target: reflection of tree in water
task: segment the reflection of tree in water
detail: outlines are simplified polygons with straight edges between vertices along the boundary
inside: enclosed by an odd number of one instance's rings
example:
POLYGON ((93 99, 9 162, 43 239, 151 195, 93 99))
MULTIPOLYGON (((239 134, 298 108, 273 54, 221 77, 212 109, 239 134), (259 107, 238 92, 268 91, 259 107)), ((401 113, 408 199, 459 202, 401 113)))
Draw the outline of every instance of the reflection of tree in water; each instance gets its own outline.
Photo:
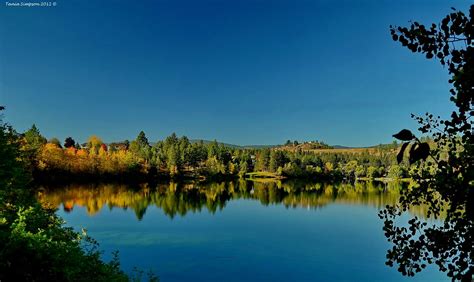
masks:
MULTIPOLYGON (((43 189, 38 198, 43 202, 58 207, 62 204, 65 211, 70 212, 77 206, 85 207, 89 215, 93 215, 97 213, 105 206, 112 208, 132 209, 140 221, 143 217, 148 207, 153 205, 159 208, 172 219, 175 215, 183 216, 190 212, 194 213, 201 212, 203 208, 213 214, 217 211, 223 209, 228 201, 235 199, 248 199, 257 200, 263 205, 277 205, 281 204, 288 208, 297 208, 301 207, 315 209, 334 203, 349 205, 364 205, 381 208, 388 204, 394 204, 398 199, 402 185, 398 183, 383 184, 385 183, 358 182, 354 184, 341 183, 337 184, 321 183, 313 183, 301 181, 270 181, 256 182, 242 180, 231 182, 207 183, 169 183, 159 184, 154 188, 146 184, 131 186, 115 184, 71 185, 57 189, 43 189)), ((418 215, 423 215, 424 210, 412 211, 418 215)))
POLYGON ((162 209, 164 213, 168 215, 172 218, 177 214, 183 216, 188 212, 200 212, 204 206, 213 214, 218 209, 222 209, 230 197, 225 187, 225 183, 221 183, 205 188, 197 186, 193 187, 177 185, 178 186, 176 190, 166 189, 166 187, 159 184, 156 191, 151 198, 151 203, 162 209))

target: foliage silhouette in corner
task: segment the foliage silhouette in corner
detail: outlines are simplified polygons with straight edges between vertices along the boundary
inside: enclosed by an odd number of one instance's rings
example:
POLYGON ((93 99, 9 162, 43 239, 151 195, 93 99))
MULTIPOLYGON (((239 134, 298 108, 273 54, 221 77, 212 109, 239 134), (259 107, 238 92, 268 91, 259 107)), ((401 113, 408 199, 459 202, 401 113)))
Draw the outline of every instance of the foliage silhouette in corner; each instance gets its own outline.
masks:
POLYGON ((390 27, 392 38, 415 53, 424 54, 427 59, 436 59, 447 69, 451 78, 450 100, 457 106, 449 119, 443 120, 428 113, 423 116, 412 116, 420 125, 419 132, 433 136, 434 142, 433 146, 419 140, 406 128, 393 136, 404 142, 397 158, 400 163, 407 154, 410 164, 417 164, 411 176, 416 184, 409 189, 402 191, 402 195, 398 204, 387 207, 378 214, 384 221, 384 232, 392 247, 387 253, 387 265, 392 266, 396 264, 403 275, 413 276, 430 264, 435 264, 453 280, 472 281, 474 272, 474 169, 472 120, 474 99, 474 4, 467 15, 455 9, 443 19, 440 24, 433 24, 427 27, 417 22, 412 22, 409 27, 390 27), (415 217, 408 222, 408 227, 399 226, 395 223, 401 214, 412 206, 427 205, 429 214, 443 224, 429 225, 415 217), (447 217, 440 218, 441 213, 445 213, 447 217))

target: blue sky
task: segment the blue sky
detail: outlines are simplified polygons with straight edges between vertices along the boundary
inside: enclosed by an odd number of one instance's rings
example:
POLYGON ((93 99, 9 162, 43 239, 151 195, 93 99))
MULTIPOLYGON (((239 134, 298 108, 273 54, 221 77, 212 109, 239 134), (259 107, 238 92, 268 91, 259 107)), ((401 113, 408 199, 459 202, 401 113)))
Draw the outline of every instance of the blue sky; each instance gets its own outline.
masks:
POLYGON ((450 1, 280 1, 276 0, 130 1, 81 1, 68 0, 50 8, 17 8, 1 6, 0 13, 0 103, 6 106, 5 119, 21 132, 35 123, 45 136, 63 139, 70 135, 81 142, 94 133, 108 142, 133 138, 143 129, 151 141, 161 139, 173 132, 196 139, 212 139, 235 144, 280 144, 287 140, 322 140, 328 143, 352 146, 364 146, 393 141, 391 135, 402 128, 416 129, 416 123, 410 119, 410 113, 431 112, 446 116, 451 109, 447 70, 420 55, 412 53, 390 39, 389 25, 407 25, 411 19, 426 23, 437 22, 454 7, 466 11, 469 3, 450 1))

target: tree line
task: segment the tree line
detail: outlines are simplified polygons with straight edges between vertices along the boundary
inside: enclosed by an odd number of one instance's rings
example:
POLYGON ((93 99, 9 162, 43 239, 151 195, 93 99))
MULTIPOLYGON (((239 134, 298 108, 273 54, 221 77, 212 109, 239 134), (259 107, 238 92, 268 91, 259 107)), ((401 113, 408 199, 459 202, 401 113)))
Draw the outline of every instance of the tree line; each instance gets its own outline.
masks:
POLYGON ((296 178, 309 178, 315 180, 347 180, 384 178, 399 179, 407 177, 411 168, 408 162, 398 164, 396 158, 397 144, 379 146, 375 148, 354 152, 350 150, 336 151, 329 150, 317 151, 297 149, 288 151, 284 145, 271 148, 237 148, 216 142, 192 142, 185 136, 178 137, 175 133, 152 144, 142 130, 134 140, 105 144, 100 137, 94 135, 89 138, 86 143, 80 144, 70 137, 66 138, 62 144, 57 138, 46 139, 35 125, 22 134, 22 150, 27 152, 35 178, 43 180, 55 180, 76 178, 81 179, 101 178, 146 180, 161 178, 188 178, 223 179, 253 177, 296 178))

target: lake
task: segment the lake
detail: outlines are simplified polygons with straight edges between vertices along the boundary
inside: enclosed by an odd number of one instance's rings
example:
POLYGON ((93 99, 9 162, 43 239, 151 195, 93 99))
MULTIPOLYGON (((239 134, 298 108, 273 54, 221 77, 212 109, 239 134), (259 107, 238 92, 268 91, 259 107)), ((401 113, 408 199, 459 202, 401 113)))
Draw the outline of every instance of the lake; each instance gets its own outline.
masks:
MULTIPOLYGON (((257 181, 241 181, 210 183, 164 183, 151 186, 147 184, 132 186, 121 184, 70 185, 62 187, 43 187, 39 195, 41 201, 58 208, 58 214, 66 220, 68 226, 87 229, 89 235, 98 241, 106 259, 111 258, 111 251, 118 250, 123 269, 129 273, 136 266, 146 271, 150 269, 159 276, 161 281, 448 281, 435 267, 429 267, 414 278, 403 277, 396 269, 385 266, 386 251, 390 246, 383 234, 381 221, 377 215, 378 210, 397 201, 402 184, 393 183, 378 183, 331 184, 300 182, 257 181)), ((415 209, 405 216, 404 221, 414 215, 424 217, 424 209, 415 209)))

